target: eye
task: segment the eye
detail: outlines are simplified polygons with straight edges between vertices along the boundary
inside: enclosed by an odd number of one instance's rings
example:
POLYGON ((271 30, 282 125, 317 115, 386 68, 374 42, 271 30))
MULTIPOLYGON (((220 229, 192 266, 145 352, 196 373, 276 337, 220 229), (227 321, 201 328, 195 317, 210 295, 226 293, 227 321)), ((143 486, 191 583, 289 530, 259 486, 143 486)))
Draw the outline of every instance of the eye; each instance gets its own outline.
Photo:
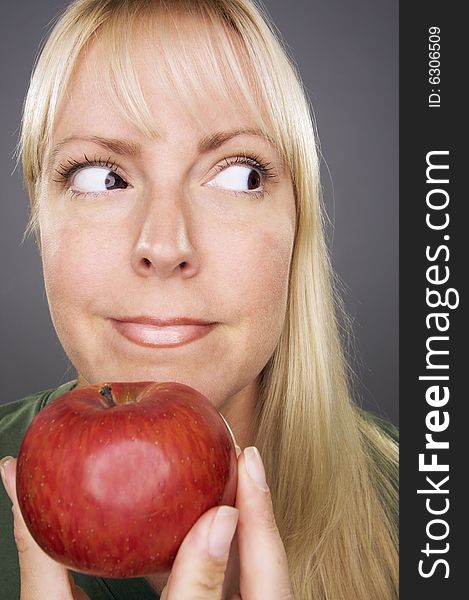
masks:
POLYGON ((222 167, 222 170, 207 185, 224 188, 229 190, 244 191, 242 192, 258 191, 263 179, 261 173, 256 169, 249 165, 241 165, 238 164, 227 167, 222 167))
POLYGON ((120 176, 106 167, 96 166, 89 166, 77 170, 72 176, 71 181, 71 186, 74 191, 85 193, 96 193, 109 191, 115 189, 125 189, 128 185, 120 176))

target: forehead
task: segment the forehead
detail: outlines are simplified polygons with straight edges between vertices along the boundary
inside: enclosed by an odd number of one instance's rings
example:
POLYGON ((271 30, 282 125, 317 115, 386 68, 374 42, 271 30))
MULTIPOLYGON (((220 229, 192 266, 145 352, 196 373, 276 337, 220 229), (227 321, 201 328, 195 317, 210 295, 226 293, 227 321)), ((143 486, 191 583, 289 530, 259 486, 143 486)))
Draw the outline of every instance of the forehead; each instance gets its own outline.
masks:
POLYGON ((85 130, 91 134, 98 128, 107 131, 118 126, 121 134, 134 133, 137 128, 142 135, 164 137, 175 122, 181 135, 192 130, 202 131, 243 127, 259 128, 267 133, 269 120, 254 81, 255 75, 249 64, 239 38, 234 31, 222 31, 194 16, 172 16, 171 21, 167 15, 163 18, 141 19, 127 37, 125 32, 100 30, 85 47, 76 64, 65 97, 59 106, 54 122, 53 137, 68 135, 85 130))

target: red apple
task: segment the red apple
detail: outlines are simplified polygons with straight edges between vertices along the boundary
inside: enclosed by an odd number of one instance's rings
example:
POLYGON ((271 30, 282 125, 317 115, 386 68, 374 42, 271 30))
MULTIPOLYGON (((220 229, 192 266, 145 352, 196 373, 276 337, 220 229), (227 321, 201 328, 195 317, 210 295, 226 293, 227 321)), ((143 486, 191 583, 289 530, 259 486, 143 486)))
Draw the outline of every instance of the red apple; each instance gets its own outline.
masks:
POLYGON ((79 572, 105 577, 136 577, 169 569, 186 534, 200 516, 211 507, 223 504, 234 505, 237 481, 237 461, 232 435, 222 416, 203 395, 188 386, 176 383, 135 382, 100 384, 75 389, 65 394, 37 414, 26 433, 18 454, 17 489, 20 508, 31 534, 47 554, 67 567, 79 572))

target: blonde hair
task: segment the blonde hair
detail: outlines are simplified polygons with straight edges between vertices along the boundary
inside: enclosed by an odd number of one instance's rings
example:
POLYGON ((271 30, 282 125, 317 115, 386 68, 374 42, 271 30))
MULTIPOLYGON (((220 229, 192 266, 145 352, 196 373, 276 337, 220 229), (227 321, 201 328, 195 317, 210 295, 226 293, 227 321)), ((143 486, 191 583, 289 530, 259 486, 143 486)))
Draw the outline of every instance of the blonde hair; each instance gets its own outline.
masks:
POLYGON ((50 147, 56 111, 66 92, 74 67, 90 41, 99 35, 110 59, 105 79, 118 109, 147 136, 157 133, 132 67, 131 51, 133 24, 146 24, 160 42, 166 68, 157 74, 163 83, 175 89, 190 111, 194 102, 210 93, 224 95, 226 102, 244 102, 265 134, 272 139, 290 169, 297 207, 297 227, 290 274, 288 306, 284 327, 276 349, 261 374, 259 398, 255 418, 256 443, 264 459, 278 526, 286 549, 295 599, 302 600, 390 600, 398 596, 397 537, 397 448, 395 442, 370 422, 350 399, 347 366, 339 334, 344 322, 324 237, 324 212, 321 206, 318 153, 312 112, 297 70, 268 15, 250 0, 77 0, 70 5, 55 26, 40 55, 34 71, 25 104, 20 145, 25 180, 31 203, 31 217, 26 231, 38 234, 41 176, 50 147), (176 17, 190 15, 200 19, 192 34, 200 41, 197 56, 185 52, 183 36, 178 35, 176 17))

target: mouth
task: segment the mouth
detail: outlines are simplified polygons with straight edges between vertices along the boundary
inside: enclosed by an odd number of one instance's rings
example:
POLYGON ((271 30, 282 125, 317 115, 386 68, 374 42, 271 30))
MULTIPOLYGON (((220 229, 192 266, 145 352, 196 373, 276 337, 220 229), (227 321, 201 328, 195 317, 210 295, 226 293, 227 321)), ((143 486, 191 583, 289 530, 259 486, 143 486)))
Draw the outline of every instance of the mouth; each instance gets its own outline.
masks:
POLYGON ((217 322, 212 322, 181 317, 170 319, 162 319, 151 317, 125 317, 121 318, 111 319, 112 325, 117 332, 128 340, 141 346, 153 348, 172 348, 184 345, 206 336, 209 333, 216 327, 217 322))

